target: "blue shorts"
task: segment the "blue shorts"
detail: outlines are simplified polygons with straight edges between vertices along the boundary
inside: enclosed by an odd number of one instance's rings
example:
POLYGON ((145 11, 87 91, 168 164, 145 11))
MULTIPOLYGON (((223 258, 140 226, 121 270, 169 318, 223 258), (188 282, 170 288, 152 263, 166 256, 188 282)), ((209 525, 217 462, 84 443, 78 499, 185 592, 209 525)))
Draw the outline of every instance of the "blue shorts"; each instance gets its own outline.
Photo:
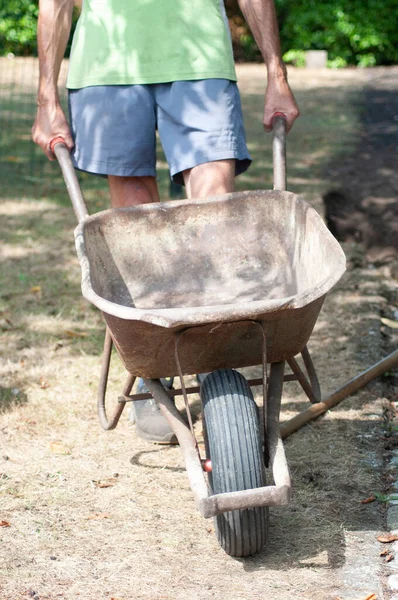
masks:
POLYGON ((72 159, 78 169, 96 174, 123 176, 156 176, 156 130, 158 130, 161 143, 168 162, 171 175, 176 182, 182 183, 182 172, 203 163, 228 159, 236 159, 236 174, 240 174, 249 167, 251 160, 246 144, 240 98, 236 83, 222 78, 194 81, 180 81, 162 84, 94 86, 69 91, 69 107, 71 127, 75 143, 72 159))

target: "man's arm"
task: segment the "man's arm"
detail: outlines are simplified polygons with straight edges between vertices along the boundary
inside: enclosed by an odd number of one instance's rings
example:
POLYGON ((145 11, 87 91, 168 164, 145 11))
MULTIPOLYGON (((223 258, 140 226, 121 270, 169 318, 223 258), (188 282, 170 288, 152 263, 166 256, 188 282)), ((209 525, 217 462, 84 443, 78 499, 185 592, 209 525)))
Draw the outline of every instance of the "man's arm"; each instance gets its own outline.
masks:
POLYGON ((263 123, 266 131, 270 131, 272 127, 272 121, 276 112, 282 112, 286 118, 288 131, 292 126, 294 121, 300 114, 292 92, 288 83, 286 68, 282 60, 278 26, 275 8, 273 0, 238 0, 239 5, 265 61, 268 74, 268 80, 265 98, 263 123))
POLYGON ((68 124, 63 111, 60 105, 58 89, 58 78, 71 28, 74 0, 39 0, 39 14, 37 34, 38 39, 39 69, 38 108, 35 122, 32 129, 32 135, 34 142, 38 144, 52 161, 54 157, 49 147, 51 140, 59 136, 64 139, 68 148, 72 149, 74 145, 68 124))

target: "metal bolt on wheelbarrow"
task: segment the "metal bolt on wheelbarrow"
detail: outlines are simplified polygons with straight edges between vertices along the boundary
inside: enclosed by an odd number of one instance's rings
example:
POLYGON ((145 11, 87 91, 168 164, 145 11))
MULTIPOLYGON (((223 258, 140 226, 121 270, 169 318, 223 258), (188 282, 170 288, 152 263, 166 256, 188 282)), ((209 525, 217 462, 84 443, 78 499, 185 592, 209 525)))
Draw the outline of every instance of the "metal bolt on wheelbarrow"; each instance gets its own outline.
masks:
POLYGON ((234 556, 249 556, 261 550, 267 540, 267 511, 269 506, 288 504, 291 493, 291 481, 279 428, 279 419, 283 382, 297 379, 312 403, 320 401, 319 385, 311 357, 306 346, 327 293, 346 270, 344 253, 315 210, 297 195, 286 191, 285 146, 285 120, 277 115, 274 120, 274 191, 238 192, 210 198, 163 202, 105 211, 89 216, 67 148, 58 138, 52 142, 52 148, 58 158, 79 223, 75 231, 76 247, 81 266, 83 295, 102 311, 107 325, 98 399, 100 424, 107 430, 115 428, 127 402, 153 397, 174 430, 182 451, 189 480, 198 509, 205 518, 215 517, 218 540, 227 553, 234 556), (106 388, 113 344, 129 374, 113 416, 109 420, 105 408, 106 388), (206 457, 200 455, 190 414, 188 396, 198 391, 201 395, 206 457), (235 369, 262 364, 262 377, 248 381, 235 369), (200 386, 185 388, 184 374, 209 373, 200 386), (263 416, 262 420, 250 389, 255 385, 263 385, 263 416), (180 375, 181 390, 165 390, 159 378, 180 375), (184 397, 188 418, 188 425, 171 399, 180 393, 184 397), (142 377, 149 394, 131 394, 135 377, 142 377), (265 478, 266 466, 272 471, 274 485, 268 485, 265 478), (304 371, 295 358, 300 353, 303 359, 304 371), (292 373, 285 374, 286 361, 292 373))

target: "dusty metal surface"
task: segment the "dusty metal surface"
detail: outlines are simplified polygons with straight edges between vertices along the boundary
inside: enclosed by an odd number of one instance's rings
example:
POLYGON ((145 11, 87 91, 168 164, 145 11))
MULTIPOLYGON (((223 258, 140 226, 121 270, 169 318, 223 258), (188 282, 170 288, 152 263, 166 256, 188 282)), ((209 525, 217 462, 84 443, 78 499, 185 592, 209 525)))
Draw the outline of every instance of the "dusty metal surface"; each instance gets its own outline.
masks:
POLYGON ((324 295, 345 271, 345 260, 341 248, 328 231, 319 215, 303 200, 289 192, 260 191, 236 193, 208 199, 176 201, 105 211, 88 218, 76 229, 76 242, 83 272, 83 294, 106 313, 126 319, 141 320, 170 328, 231 320, 304 306, 324 295))

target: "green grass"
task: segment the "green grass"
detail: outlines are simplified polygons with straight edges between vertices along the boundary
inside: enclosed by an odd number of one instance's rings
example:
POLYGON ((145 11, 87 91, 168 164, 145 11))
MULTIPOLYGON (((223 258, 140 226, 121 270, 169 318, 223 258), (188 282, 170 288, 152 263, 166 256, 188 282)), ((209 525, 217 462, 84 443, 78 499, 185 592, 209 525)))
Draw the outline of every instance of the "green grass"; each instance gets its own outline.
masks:
MULTIPOLYGON (((360 98, 357 90, 345 90, 343 94, 339 88, 317 88, 307 92, 299 91, 294 94, 300 107, 301 114, 287 138, 287 158, 288 188, 298 193, 320 193, 328 185, 327 176, 328 164, 338 158, 342 160, 345 154, 349 154, 355 149, 359 127, 360 108, 360 98)), ((253 163, 248 173, 238 180, 238 189, 271 188, 273 183, 272 160, 272 136, 262 130, 262 94, 243 94, 242 101, 249 149, 253 157, 253 163)))

